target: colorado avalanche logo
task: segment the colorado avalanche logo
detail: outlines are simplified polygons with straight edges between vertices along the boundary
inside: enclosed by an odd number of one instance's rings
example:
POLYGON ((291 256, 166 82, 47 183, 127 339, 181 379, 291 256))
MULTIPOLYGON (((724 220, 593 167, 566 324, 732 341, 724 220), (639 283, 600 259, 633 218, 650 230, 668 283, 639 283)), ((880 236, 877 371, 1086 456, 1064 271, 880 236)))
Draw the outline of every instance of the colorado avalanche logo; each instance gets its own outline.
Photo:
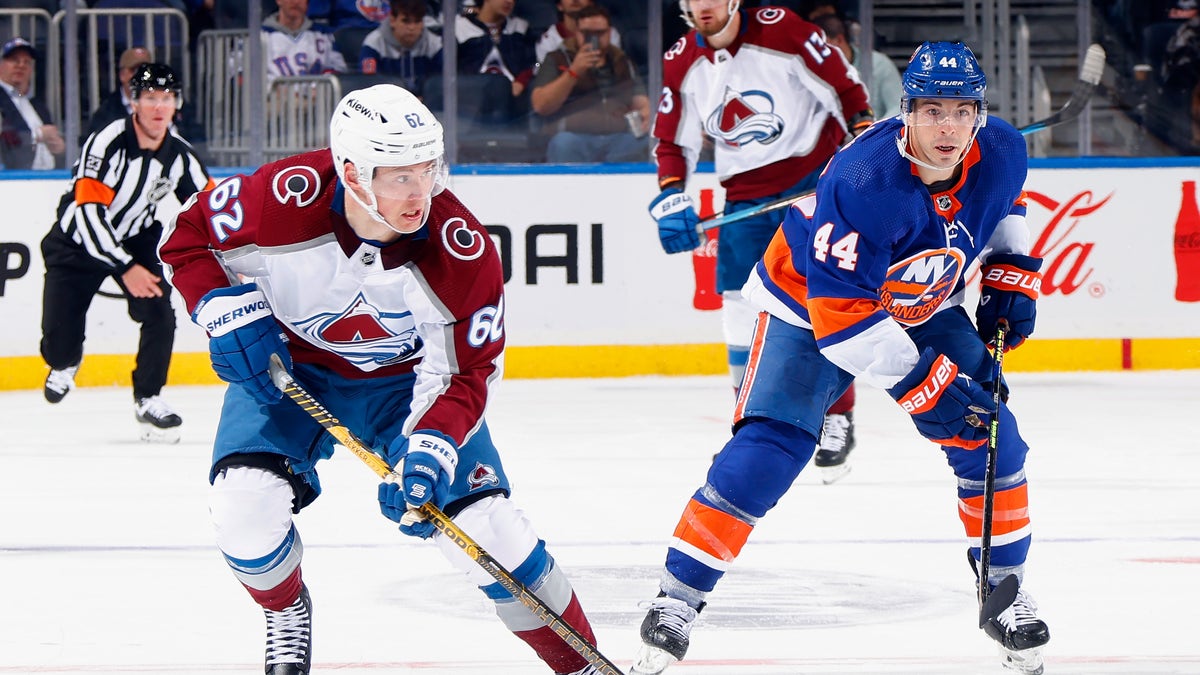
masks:
POLYGON ((467 226, 465 220, 460 217, 454 217, 445 222, 441 229, 441 237, 444 246, 449 253, 460 260, 467 261, 479 258, 485 250, 487 237, 467 226))
POLYGON ((757 89, 739 93, 727 87, 723 104, 713 111, 705 122, 705 132, 715 139, 722 141, 733 148, 756 142, 766 145, 772 143, 780 137, 784 124, 783 119, 774 112, 774 99, 766 92, 757 89))
POLYGON ((416 358, 423 348, 423 342, 414 329, 411 312, 387 314, 370 305, 360 293, 343 312, 335 313, 322 313, 296 322, 295 326, 316 344, 326 346, 360 368, 370 370, 416 358))
POLYGON ((756 14, 756 17, 759 22, 765 25, 777 23, 784 18, 785 14, 783 8, 768 7, 759 10, 756 14))
POLYGON ((964 269, 965 256, 957 249, 942 248, 923 251, 891 266, 884 282, 879 291, 884 309, 898 322, 905 326, 919 325, 928 319, 934 312, 953 292, 964 269))
POLYGON ((312 203, 320 195, 321 185, 319 176, 316 170, 307 166, 294 166, 283 170, 274 176, 272 183, 273 194, 279 203, 284 204, 294 200, 297 207, 305 207, 312 203))
POLYGON ((474 490, 486 486, 495 487, 499 485, 500 481, 493 467, 477 462, 474 468, 468 477, 469 489, 474 490))

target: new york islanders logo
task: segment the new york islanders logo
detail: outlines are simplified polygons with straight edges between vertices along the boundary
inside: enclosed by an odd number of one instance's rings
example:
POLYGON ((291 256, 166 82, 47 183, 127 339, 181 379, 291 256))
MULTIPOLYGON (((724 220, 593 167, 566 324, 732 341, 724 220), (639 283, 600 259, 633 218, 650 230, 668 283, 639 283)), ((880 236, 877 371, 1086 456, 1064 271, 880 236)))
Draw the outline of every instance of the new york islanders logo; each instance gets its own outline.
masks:
POLYGON ((296 321, 294 325, 316 344, 325 346, 360 368, 367 371, 416 358, 422 352, 423 342, 416 332, 411 312, 385 313, 369 303, 360 292, 341 312, 322 312, 308 318, 296 321))
POLYGON ((943 248, 923 251, 891 266, 879 292, 884 309, 898 322, 907 326, 919 325, 928 319, 934 312, 951 294, 964 270, 965 255, 959 250, 943 248))
POLYGON ((382 22, 389 18, 390 10, 390 2, 387 0, 356 0, 356 8, 363 17, 373 22, 377 23, 382 22))
POLYGON ((769 93, 759 90, 751 90, 738 92, 726 87, 724 101, 706 119, 704 127, 707 134, 731 147, 739 147, 751 143, 770 144, 779 138, 783 131, 784 123, 782 118, 774 112, 774 101, 769 93))

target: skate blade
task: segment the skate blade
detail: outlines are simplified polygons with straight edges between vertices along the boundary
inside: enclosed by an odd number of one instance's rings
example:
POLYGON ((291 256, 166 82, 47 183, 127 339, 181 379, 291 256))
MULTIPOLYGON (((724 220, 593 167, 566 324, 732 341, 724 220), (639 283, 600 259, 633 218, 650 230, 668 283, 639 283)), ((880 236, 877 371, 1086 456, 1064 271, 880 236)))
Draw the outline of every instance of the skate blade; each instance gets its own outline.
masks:
POLYGON ((1027 675, 1043 675, 1044 671, 1043 652, 1043 647, 1034 647, 1020 651, 1006 649, 1002 646, 998 646, 1003 666, 1008 670, 1027 675))
POLYGON ((160 428, 154 426, 150 424, 139 424, 139 438, 142 442, 158 444, 178 444, 181 439, 180 427, 160 428))
POLYGON ((659 648, 643 644, 639 650, 629 675, 658 675, 671 665, 679 661, 673 655, 659 648))
POLYGON ((822 482, 826 485, 833 484, 842 478, 850 472, 851 468, 847 462, 834 466, 820 467, 821 471, 822 482))

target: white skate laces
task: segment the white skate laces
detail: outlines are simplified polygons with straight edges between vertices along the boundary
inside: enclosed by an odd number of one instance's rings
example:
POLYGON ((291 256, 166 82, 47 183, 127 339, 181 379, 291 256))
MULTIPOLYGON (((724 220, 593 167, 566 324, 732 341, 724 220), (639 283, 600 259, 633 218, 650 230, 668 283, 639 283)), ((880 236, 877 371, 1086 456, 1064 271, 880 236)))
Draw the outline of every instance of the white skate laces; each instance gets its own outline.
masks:
POLYGON ((183 424, 181 418, 159 395, 135 399, 135 417, 139 424, 141 440, 146 442, 169 443, 178 443, 180 439, 179 427, 183 424))
POLYGON ((46 379, 44 386, 44 396, 49 403, 59 403, 75 385, 74 377, 79 368, 79 364, 60 370, 52 369, 46 379))
POLYGON ((311 605, 307 589, 303 588, 298 599, 282 611, 264 610, 267 626, 265 666, 284 664, 303 664, 303 672, 307 672, 311 657, 311 605))
POLYGON ((823 483, 830 484, 845 476, 850 470, 850 466, 847 462, 848 455, 855 446, 853 418, 853 412, 847 412, 843 414, 833 413, 825 415, 820 438, 814 460, 814 465, 821 469, 823 483))
POLYGON ((988 634, 997 641, 1003 666, 1008 669, 1026 675, 1040 675, 1044 672, 1043 661, 1043 647, 1049 640, 1049 631, 1045 623, 1037 617, 1037 606, 1032 597, 1023 590, 1019 590, 1016 598, 1011 605, 992 621, 988 634))
POLYGON ((649 610, 641 626, 642 645, 635 659, 631 675, 659 675, 670 665, 682 659, 690 644, 690 630, 700 610, 687 605, 684 601, 664 596, 640 603, 639 607, 649 610))

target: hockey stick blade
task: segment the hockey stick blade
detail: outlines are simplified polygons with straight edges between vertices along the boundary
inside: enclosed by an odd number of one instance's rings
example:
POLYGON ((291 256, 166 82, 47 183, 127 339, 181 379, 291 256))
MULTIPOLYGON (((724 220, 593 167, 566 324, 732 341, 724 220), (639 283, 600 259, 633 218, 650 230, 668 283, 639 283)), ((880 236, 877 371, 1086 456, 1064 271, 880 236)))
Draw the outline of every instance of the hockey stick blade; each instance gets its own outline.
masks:
MULTIPOLYGON (((979 627, 987 631, 991 621, 999 617, 1006 609, 1012 605, 1018 595, 1019 583, 1015 575, 1009 574, 998 585, 987 594, 980 610, 979 627)), ((1003 638, 998 638, 1001 642, 1003 638)))
POLYGON ((1077 82, 1070 98, 1064 106, 1048 117, 1020 128, 1019 130, 1024 136, 1073 120, 1080 115, 1093 93, 1101 78, 1106 60, 1106 53, 1099 44, 1092 44, 1087 49, 1077 82))
MULTIPOLYGON (((1071 96, 1064 106, 1048 117, 1025 126, 1017 130, 1023 135, 1029 135, 1072 120, 1078 117, 1092 95, 1102 76, 1106 58, 1105 50, 1098 44, 1091 44, 1086 51, 1079 77, 1071 96)), ((815 192, 810 190, 800 194, 785 197, 760 205, 728 214, 714 216, 699 222, 700 231, 707 231, 790 206, 815 192)))
MULTIPOLYGON (((592 665, 600 675, 624 675, 619 669, 559 615, 530 591, 493 557, 434 504, 428 502, 420 507, 420 513, 440 532, 457 546, 535 616, 561 638, 568 646, 592 665)), ((402 480, 383 459, 370 450, 368 446, 351 431, 340 423, 324 406, 295 381, 277 354, 271 354, 268 373, 276 387, 304 410, 341 444, 362 460, 381 478, 388 481, 402 480)))

